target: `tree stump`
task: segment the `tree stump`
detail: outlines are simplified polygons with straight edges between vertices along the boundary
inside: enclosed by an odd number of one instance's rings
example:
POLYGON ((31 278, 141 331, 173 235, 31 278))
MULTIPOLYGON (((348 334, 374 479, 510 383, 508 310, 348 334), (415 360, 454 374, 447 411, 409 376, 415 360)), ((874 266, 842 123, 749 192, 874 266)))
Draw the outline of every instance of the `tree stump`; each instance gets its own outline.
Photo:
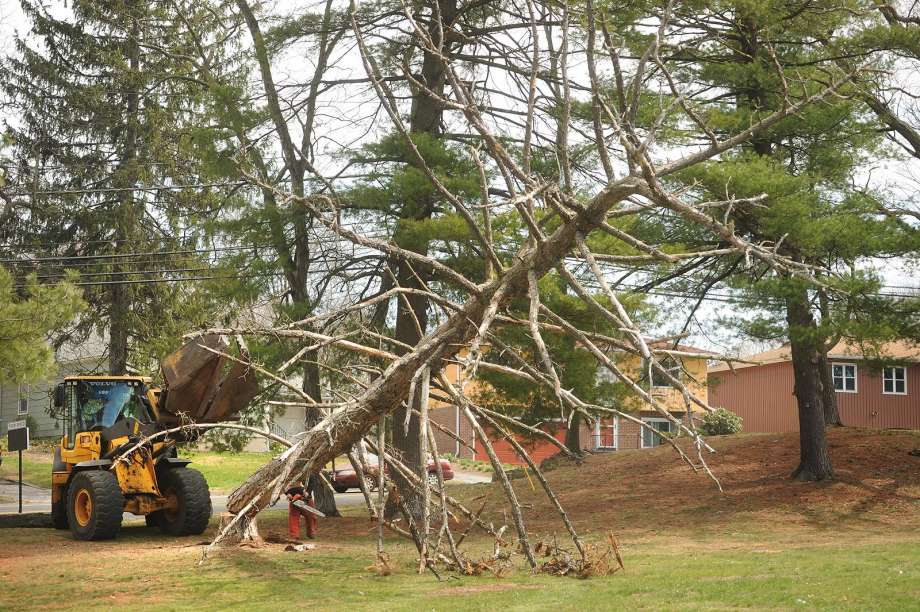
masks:
MULTIPOLYGON (((230 546, 244 544, 262 544, 263 540, 259 533, 255 517, 251 517, 243 516, 231 527, 219 544, 221 546, 230 546)), ((229 525, 237 516, 231 513, 226 512, 220 514, 218 533, 223 533, 225 527, 229 525)))

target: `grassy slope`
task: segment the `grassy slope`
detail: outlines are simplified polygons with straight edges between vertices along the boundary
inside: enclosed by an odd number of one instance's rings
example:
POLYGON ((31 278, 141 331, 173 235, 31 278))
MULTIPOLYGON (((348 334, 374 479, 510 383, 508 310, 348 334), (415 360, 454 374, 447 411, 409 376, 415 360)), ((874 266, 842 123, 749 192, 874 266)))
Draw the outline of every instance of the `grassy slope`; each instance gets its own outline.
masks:
MULTIPOLYGON (((52 457, 50 453, 28 451, 23 453, 23 482, 50 489, 51 483, 51 469, 52 457)), ((18 453, 4 452, 3 461, 0 467, 0 479, 4 479, 18 481, 19 475, 19 467, 18 453)))
MULTIPOLYGON (((681 609, 739 608, 916 609, 920 596, 920 461, 905 452, 920 445, 920 434, 869 434, 849 430, 831 432, 832 453, 840 476, 836 482, 817 485, 791 482, 786 478, 797 446, 797 436, 745 436, 714 441, 720 453, 713 463, 726 491, 720 495, 705 477, 691 475, 666 449, 593 458, 577 470, 566 466, 549 474, 582 531, 595 541, 608 531, 618 534, 627 570, 612 576, 581 580, 532 575, 520 567, 503 580, 488 576, 438 582, 414 572, 413 552, 405 543, 387 542, 395 573, 382 578, 367 567, 374 561, 370 525, 358 508, 349 508, 345 518, 322 521, 317 551, 286 554, 278 544, 227 553, 198 568, 200 538, 164 538, 132 523, 117 542, 76 543, 65 533, 40 530, 7 530, 0 551, 0 608, 75 607, 86 601, 104 601, 110 608, 280 609, 295 605, 353 609, 520 610, 536 609, 585 610, 618 608, 681 609)), ((534 533, 564 535, 557 521, 525 481, 515 481, 523 499, 535 506, 528 513, 534 533)), ((488 492, 493 519, 501 519, 501 501, 493 485, 454 486, 468 500, 488 492)), ((263 533, 284 533, 284 513, 271 511, 261 521, 263 533)), ((492 543, 476 536, 469 551, 484 554, 492 543)))

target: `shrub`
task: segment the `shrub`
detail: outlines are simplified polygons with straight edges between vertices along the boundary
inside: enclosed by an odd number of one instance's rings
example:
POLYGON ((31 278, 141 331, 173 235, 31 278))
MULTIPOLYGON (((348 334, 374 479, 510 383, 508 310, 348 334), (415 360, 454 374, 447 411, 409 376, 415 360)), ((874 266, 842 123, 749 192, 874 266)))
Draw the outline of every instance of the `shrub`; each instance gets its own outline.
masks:
POLYGON ((26 423, 26 427, 28 428, 30 441, 38 440, 39 434, 39 426, 37 420, 31 415, 27 415, 25 419, 26 423))
POLYGON ((734 413, 723 408, 719 408, 714 411, 706 414, 703 419, 703 423, 700 429, 704 435, 720 435, 735 434, 741 432, 743 419, 734 413))
POLYGON ((218 453, 237 453, 241 452, 252 437, 252 434, 244 431, 228 429, 213 429, 206 432, 201 438, 211 451, 218 453))

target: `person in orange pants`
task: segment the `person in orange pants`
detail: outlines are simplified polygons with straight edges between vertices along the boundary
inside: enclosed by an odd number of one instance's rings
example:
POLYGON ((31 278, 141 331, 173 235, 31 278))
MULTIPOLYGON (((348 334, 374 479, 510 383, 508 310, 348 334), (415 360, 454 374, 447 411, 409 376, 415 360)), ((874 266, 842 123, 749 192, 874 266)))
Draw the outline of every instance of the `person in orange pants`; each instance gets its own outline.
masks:
POLYGON ((311 539, 315 538, 317 527, 317 517, 312 513, 296 506, 294 502, 301 500, 309 506, 315 509, 315 504, 313 498, 313 492, 315 484, 315 478, 311 475, 306 488, 298 485, 290 488, 285 492, 289 501, 289 536, 293 539, 300 539, 301 535, 300 526, 300 518, 303 517, 306 525, 306 536, 311 539))

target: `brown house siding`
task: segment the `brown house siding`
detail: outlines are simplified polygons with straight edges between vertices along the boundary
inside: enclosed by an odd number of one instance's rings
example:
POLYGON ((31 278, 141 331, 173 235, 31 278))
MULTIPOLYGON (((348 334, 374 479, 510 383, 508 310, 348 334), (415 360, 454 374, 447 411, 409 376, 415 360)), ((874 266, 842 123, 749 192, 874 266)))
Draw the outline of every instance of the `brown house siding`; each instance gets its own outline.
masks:
MULTIPOLYGON (((709 377, 709 404, 714 407, 725 407, 743 418, 743 430, 747 432, 798 432, 798 419, 796 402, 793 393, 793 373, 791 362, 780 362, 728 371, 710 372, 709 377)), ((832 363, 854 363, 857 367, 857 393, 837 393, 838 406, 842 422, 847 426, 877 428, 920 428, 920 364, 907 365, 907 395, 882 394, 882 372, 872 370, 859 360, 832 360, 832 363)))
MULTIPOLYGON (((457 439, 441 431, 438 427, 432 426, 439 453, 443 454, 448 453, 464 458, 474 459, 474 452, 464 444, 459 444, 459 451, 457 439)), ((429 419, 437 423, 450 432, 457 433, 457 409, 453 406, 445 406, 430 409, 429 419)), ((466 418, 460 413, 459 428, 459 437, 471 447, 475 447, 475 434, 466 418)))

